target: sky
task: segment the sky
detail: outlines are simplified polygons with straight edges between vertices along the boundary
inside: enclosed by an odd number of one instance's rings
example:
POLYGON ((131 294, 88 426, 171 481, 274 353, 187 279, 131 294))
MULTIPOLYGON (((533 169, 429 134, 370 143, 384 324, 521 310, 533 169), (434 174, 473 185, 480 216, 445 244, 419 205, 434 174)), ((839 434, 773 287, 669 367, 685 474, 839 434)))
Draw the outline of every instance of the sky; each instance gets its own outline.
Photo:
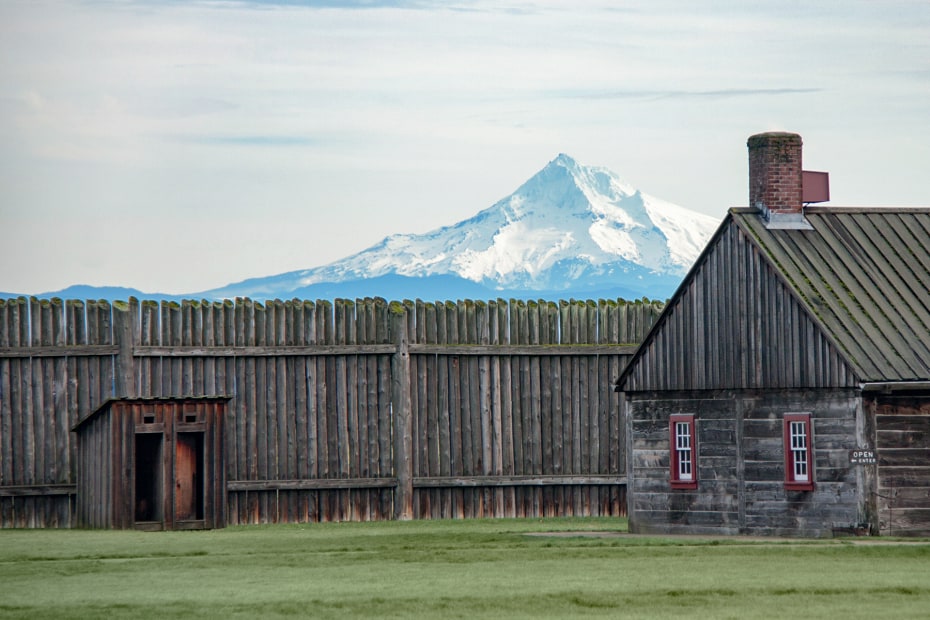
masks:
POLYGON ((804 168, 830 172, 831 205, 930 206, 930 3, 926 0, 711 1, 401 0, 242 0, 1 0, 0 22, 0 291, 37 295, 76 284, 134 287, 149 293, 191 294, 250 278, 320 266, 361 251, 393 233, 422 233, 466 219, 508 195, 560 153, 567 153, 583 164, 609 168, 642 192, 715 217, 748 202, 746 138, 764 131, 795 131, 804 137, 804 168))

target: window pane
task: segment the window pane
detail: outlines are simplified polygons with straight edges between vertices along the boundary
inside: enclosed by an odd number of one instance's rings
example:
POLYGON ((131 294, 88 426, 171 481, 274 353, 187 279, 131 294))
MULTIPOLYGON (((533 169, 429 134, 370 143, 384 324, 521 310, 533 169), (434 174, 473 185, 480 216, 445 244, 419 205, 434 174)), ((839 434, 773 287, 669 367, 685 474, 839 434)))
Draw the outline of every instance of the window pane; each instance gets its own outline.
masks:
POLYGON ((690 424, 686 422, 676 422, 676 438, 678 469, 679 480, 692 480, 692 462, 691 457, 690 424))
POLYGON ((805 482, 809 480, 808 472, 807 453, 807 433, 806 422, 802 421, 790 421, 790 435, 791 453, 793 473, 793 480, 800 482, 805 482))

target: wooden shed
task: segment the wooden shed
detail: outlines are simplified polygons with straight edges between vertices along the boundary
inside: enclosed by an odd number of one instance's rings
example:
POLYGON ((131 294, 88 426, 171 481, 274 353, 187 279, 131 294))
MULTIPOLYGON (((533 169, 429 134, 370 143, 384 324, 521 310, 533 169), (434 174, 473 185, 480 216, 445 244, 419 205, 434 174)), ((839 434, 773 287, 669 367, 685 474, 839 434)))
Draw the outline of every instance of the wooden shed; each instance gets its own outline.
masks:
POLYGON ((77 523, 79 527, 152 530, 205 529, 224 527, 226 523, 226 487, 223 442, 223 424, 228 397, 189 397, 185 398, 129 398, 108 400, 78 423, 73 430, 77 435, 77 523))
POLYGON ((930 535, 930 209, 804 207, 802 197, 800 137, 793 134, 764 134, 750 138, 750 208, 732 209, 616 383, 627 428, 628 512, 632 532, 788 535, 827 537, 841 532, 901 535, 930 535))

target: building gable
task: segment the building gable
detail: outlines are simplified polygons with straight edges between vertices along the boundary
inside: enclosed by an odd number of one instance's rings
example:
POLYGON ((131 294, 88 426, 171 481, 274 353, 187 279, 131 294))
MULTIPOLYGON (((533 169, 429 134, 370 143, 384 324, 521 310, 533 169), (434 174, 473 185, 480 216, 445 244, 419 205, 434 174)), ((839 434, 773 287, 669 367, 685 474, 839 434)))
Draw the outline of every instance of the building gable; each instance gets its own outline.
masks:
POLYGON ((666 308, 661 317, 618 382, 619 391, 702 390, 725 389, 842 387, 858 385, 859 378, 816 318, 812 316, 755 238, 739 225, 731 212, 666 308))

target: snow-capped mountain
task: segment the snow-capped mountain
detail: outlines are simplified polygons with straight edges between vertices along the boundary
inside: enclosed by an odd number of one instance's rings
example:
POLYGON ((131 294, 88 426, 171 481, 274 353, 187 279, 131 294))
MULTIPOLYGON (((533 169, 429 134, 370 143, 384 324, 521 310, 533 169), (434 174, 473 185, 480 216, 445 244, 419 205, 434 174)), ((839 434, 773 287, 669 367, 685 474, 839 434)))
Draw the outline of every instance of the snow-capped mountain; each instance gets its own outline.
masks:
POLYGON ((366 250, 324 266, 262 278, 251 279, 199 294, 207 298, 250 297, 254 299, 382 296, 390 299, 413 298, 436 299, 516 297, 559 298, 593 296, 662 298, 671 295, 720 222, 715 219, 637 191, 607 169, 582 165, 562 153, 512 194, 469 219, 423 234, 395 234, 366 250))

